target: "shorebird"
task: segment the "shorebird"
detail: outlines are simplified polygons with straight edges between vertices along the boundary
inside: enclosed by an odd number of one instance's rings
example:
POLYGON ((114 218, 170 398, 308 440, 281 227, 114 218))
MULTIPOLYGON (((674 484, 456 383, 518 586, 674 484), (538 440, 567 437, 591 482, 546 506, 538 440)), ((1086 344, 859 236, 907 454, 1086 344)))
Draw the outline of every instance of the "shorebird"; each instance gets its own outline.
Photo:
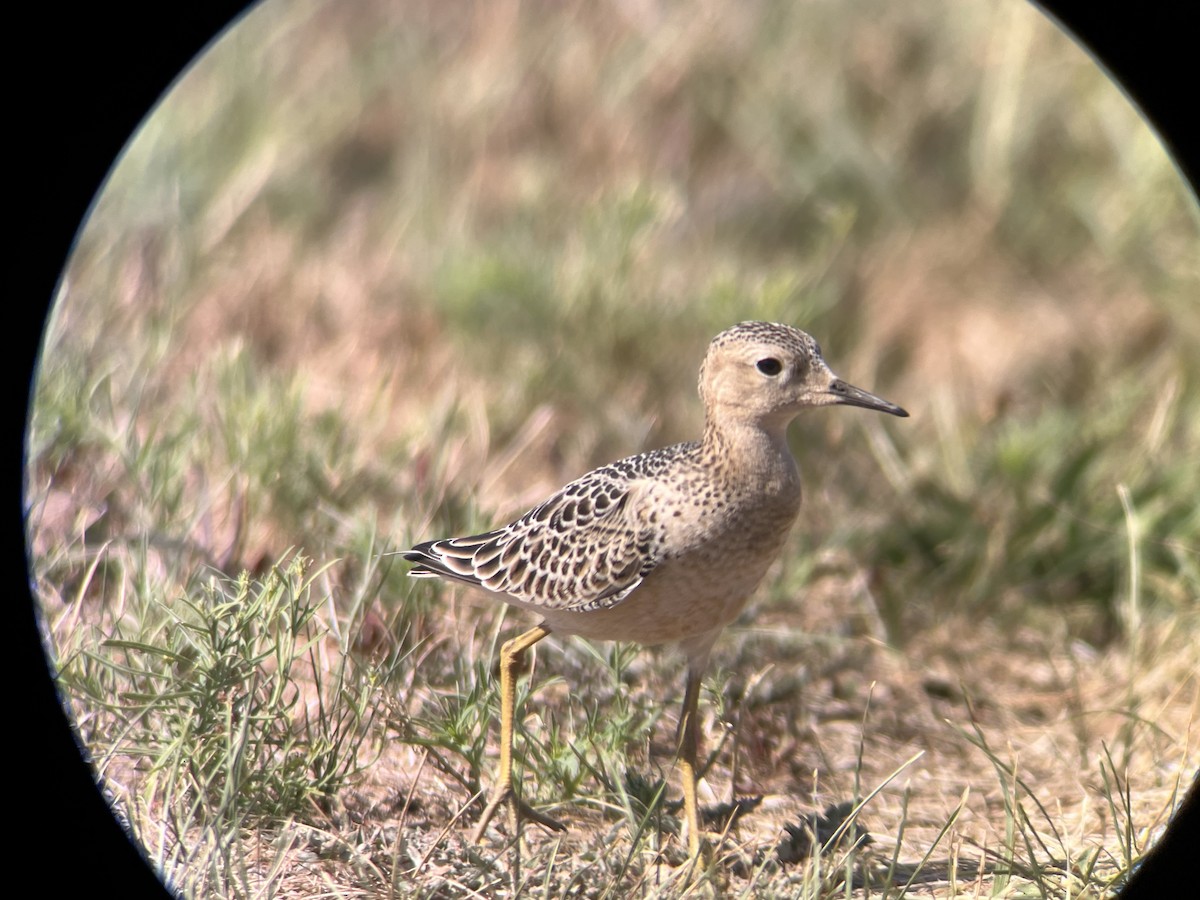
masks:
POLYGON ((700 370, 699 390, 705 411, 703 438, 635 455, 586 473, 510 524, 482 534, 429 541, 402 553, 414 565, 409 576, 442 578, 479 587, 540 617, 538 625, 503 644, 500 654, 501 735, 498 779, 473 836, 479 842, 499 807, 509 802, 512 833, 518 837, 522 815, 556 831, 566 827, 520 801, 512 786, 512 752, 516 678, 524 652, 551 633, 653 645, 677 641, 687 658, 687 671, 677 744, 690 858, 696 859, 702 851, 696 795, 699 689, 715 640, 736 617, 780 550, 801 506, 801 479, 785 435, 790 421, 806 408, 847 404, 906 418, 903 408, 836 378, 811 335, 789 325, 751 321, 732 326, 712 339, 700 370))

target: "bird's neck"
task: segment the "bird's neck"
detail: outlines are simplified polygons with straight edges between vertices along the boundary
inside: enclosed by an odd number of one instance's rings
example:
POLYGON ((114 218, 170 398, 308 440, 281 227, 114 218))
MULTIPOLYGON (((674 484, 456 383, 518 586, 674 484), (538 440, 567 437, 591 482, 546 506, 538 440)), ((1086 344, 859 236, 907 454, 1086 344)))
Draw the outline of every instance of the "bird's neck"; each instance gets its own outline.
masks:
POLYGON ((715 458, 727 460, 731 465, 731 471, 744 473, 755 480, 766 480, 784 483, 798 482, 796 463, 788 445, 786 433, 791 416, 765 420, 723 416, 708 416, 702 442, 704 450, 715 458))

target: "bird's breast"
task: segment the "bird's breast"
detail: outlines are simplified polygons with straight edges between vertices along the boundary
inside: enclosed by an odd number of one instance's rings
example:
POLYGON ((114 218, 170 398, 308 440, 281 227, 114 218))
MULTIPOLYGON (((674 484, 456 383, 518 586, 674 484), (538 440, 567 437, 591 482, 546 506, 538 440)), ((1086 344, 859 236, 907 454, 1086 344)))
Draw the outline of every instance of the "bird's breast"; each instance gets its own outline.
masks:
POLYGON ((778 554, 797 515, 800 502, 799 479, 784 479, 777 484, 740 487, 707 483, 702 479, 660 485, 653 498, 646 497, 644 526, 652 532, 656 564, 637 589, 612 607, 581 612, 540 610, 551 630, 605 640, 629 640, 647 645, 680 640, 721 629, 736 618, 778 554))

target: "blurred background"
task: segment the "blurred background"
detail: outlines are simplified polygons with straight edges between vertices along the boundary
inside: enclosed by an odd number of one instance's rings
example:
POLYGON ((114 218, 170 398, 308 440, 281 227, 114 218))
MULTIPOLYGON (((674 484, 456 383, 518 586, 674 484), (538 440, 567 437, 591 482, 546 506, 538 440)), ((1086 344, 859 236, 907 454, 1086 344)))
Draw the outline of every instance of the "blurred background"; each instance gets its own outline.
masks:
MULTIPOLYGON (((47 329, 29 434, 28 531, 39 597, 63 692, 119 811, 143 841, 180 798, 221 794, 222 751, 185 787, 170 788, 171 747, 219 728, 194 717, 239 690, 237 678, 170 710, 150 701, 233 647, 253 661, 262 639, 249 619, 216 641, 221 604, 270 597, 274 578, 301 556, 310 561, 289 589, 310 604, 294 686, 312 702, 274 711, 276 720, 346 722, 325 747, 298 725, 263 741, 263 768, 300 752, 308 787, 269 785, 259 803, 210 815, 196 810, 151 854, 162 871, 186 873, 220 850, 219 829, 317 816, 330 833, 344 833, 330 797, 351 808, 354 822, 417 828, 389 791, 421 798, 434 835, 490 773, 487 661, 496 636, 525 625, 485 598, 408 582, 389 552, 422 539, 484 529, 519 513, 589 467, 700 433, 696 372, 710 337, 745 318, 791 322, 816 336, 836 373, 909 409, 904 422, 842 410, 802 416, 790 433, 806 482, 806 507, 780 564, 719 650, 706 726, 716 795, 765 794, 760 844, 798 813, 850 795, 924 748, 907 788, 922 813, 901 840, 910 795, 881 798, 870 830, 918 859, 947 821, 983 845, 1018 804, 997 785, 999 747, 1018 747, 1030 794, 1064 803, 1084 848, 1131 863, 1110 847, 1119 819, 1147 840, 1200 757, 1186 724, 1200 712, 1194 652, 1200 592, 1200 246, 1197 207, 1152 133, 1094 63, 1030 5, 845 3, 384 3, 264 3, 247 14, 183 75, 128 145, 80 236, 47 329), (1140 806, 1098 815, 1112 787, 1136 776, 1140 806), (973 702, 974 738, 947 730, 973 702), (964 786, 975 784, 979 803, 952 814, 964 786), (456 733, 449 721, 466 710, 478 717, 456 733)), ((606 768, 668 766, 679 665, 669 652, 637 654, 565 641, 538 663, 580 693, 543 681, 533 715, 604 757, 587 764, 550 743, 525 749, 541 801, 629 792, 606 768), (628 727, 600 738, 586 712, 628 702, 628 727)), ((235 893, 236 880, 177 875, 191 889, 235 893)))

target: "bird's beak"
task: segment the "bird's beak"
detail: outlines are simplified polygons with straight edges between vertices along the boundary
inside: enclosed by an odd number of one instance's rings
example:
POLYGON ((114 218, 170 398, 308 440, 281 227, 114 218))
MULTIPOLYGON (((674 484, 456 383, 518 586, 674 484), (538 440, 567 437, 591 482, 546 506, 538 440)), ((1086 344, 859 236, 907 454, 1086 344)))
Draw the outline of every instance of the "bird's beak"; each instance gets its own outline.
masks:
POLYGON ((908 417, 909 413, 902 408, 873 394, 835 378, 826 390, 827 394, 833 398, 832 403, 837 404, 856 406, 886 413, 900 417, 908 417))

